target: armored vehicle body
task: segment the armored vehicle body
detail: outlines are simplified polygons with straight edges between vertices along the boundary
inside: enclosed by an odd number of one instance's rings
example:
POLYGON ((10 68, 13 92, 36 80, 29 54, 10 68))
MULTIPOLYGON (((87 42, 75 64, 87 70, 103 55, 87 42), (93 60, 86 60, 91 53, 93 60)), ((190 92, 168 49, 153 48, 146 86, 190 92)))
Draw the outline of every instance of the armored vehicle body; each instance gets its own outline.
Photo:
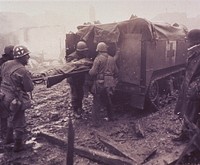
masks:
POLYGON ((168 96, 180 88, 180 86, 185 70, 185 64, 187 57, 186 53, 187 51, 187 44, 185 40, 185 37, 187 33, 187 28, 176 24, 173 25, 161 23, 153 23, 142 18, 136 18, 117 23, 88 25, 78 26, 78 31, 75 33, 66 34, 66 53, 68 54, 73 51, 74 51, 76 43, 80 40, 84 40, 88 44, 90 51, 90 58, 95 58, 96 54, 95 50, 97 43, 102 41, 110 45, 110 53, 115 53, 115 49, 120 49, 119 53, 116 58, 119 69, 119 82, 117 87, 116 98, 118 103, 121 101, 132 106, 143 109, 145 105, 149 105, 151 103, 158 108, 160 97, 164 96, 168 96))

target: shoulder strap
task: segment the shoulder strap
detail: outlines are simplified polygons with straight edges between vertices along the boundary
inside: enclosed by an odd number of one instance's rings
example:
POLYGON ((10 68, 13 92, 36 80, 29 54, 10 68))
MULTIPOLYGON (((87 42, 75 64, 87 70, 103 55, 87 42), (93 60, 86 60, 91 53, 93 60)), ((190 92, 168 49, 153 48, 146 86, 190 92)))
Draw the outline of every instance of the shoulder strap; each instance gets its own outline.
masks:
POLYGON ((105 70, 104 71, 104 76, 108 74, 109 73, 106 73, 109 67, 109 63, 108 63, 110 56, 109 58, 109 54, 107 57, 105 70))

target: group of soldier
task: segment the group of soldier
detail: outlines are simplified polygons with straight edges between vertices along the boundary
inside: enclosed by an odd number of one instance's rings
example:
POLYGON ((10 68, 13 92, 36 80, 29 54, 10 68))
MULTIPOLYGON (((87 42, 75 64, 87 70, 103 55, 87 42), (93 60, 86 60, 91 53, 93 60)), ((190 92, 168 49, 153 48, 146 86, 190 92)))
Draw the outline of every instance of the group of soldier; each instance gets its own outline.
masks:
MULTIPOLYGON (((96 50, 98 54, 94 60, 93 63, 92 67, 90 70, 88 75, 82 74, 76 75, 69 78, 68 77, 68 82, 70 86, 71 90, 71 100, 72 108, 75 114, 77 115, 81 115, 83 111, 82 103, 84 95, 84 85, 92 79, 93 81, 92 87, 91 87, 90 91, 93 95, 93 101, 92 116, 93 124, 95 127, 99 126, 99 114, 103 104, 103 106, 107 111, 108 119, 112 121, 112 115, 111 96, 113 93, 117 83, 118 73, 118 69, 116 63, 116 59, 112 55, 108 53, 108 46, 107 44, 103 42, 99 42, 97 46, 96 50)), ((88 46, 87 45, 84 41, 79 41, 76 47, 76 51, 72 53, 66 57, 66 61, 69 62, 73 60, 78 60, 84 58, 89 58, 88 46)))
MULTIPOLYGON (((2 61, 0 71, 1 78, 0 95, 0 102, 1 136, 5 145, 14 143, 13 151, 18 152, 24 149, 23 139, 25 132, 25 110, 31 107, 31 100, 29 94, 34 89, 34 85, 32 79, 32 75, 25 66, 28 64, 29 56, 30 52, 25 46, 21 45, 14 46, 10 45, 4 49, 5 54, 3 54, 1 59, 2 61)), ((115 88, 118 71, 114 57, 113 57, 107 53, 108 47, 106 43, 100 42, 97 46, 97 50, 98 54, 94 61, 88 74, 79 74, 72 76, 67 80, 70 86, 71 90, 71 103, 74 114, 78 115, 80 116, 83 112, 83 108, 82 103, 84 95, 84 85, 86 81, 86 77, 90 77, 90 79, 93 79, 93 83, 91 93, 94 95, 92 112, 94 127, 99 126, 99 113, 103 103, 107 110, 109 119, 111 119, 110 102, 106 100, 111 100, 110 98, 115 88)), ((66 62, 76 61, 84 58, 88 58, 88 48, 87 44, 83 41, 79 41, 76 46, 76 51, 72 53, 66 57, 66 62)))
MULTIPOLYGON (((24 149, 23 138, 25 131, 25 110, 31 107, 31 99, 27 92, 31 92, 34 88, 34 85, 32 81, 31 73, 25 67, 28 63, 30 51, 25 46, 19 45, 17 46, 7 46, 4 51, 5 53, 0 60, 1 64, 0 74, 1 80, 0 105, 1 131, 1 136, 4 140, 4 144, 9 144, 14 143, 13 151, 18 152, 24 149)), ((88 74, 79 74, 69 77, 68 81, 71 91, 71 102, 73 111, 76 115, 80 115, 84 112, 82 104, 84 93, 84 85, 88 76, 93 80, 93 83, 90 91, 93 95, 92 120, 95 127, 100 125, 99 121, 100 111, 103 106, 107 111, 108 118, 112 121, 112 96, 117 84, 118 76, 118 68, 116 62, 118 51, 114 56, 108 53, 108 45, 102 41, 97 44, 96 50, 98 53, 93 62, 88 74)), ((175 110, 175 113, 181 117, 186 116, 189 121, 199 126, 200 110, 200 29, 195 29, 188 32, 187 39, 189 43, 188 52, 188 58, 185 77, 175 110)), ((76 61, 84 58, 88 58, 88 47, 85 41, 79 41, 76 46, 76 51, 66 57, 66 62, 76 61)), ((184 124, 182 134, 174 140, 184 140, 189 138, 187 130, 187 124, 184 124)))

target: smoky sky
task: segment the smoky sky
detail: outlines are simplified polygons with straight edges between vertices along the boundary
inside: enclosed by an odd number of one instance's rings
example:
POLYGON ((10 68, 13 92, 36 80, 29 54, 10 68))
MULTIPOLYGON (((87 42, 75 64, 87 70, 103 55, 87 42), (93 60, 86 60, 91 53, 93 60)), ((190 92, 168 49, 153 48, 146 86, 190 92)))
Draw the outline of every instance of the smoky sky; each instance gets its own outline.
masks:
MULTIPOLYGON (((105 23, 118 22, 122 21, 127 20, 133 15, 151 20, 157 15, 161 13, 185 13, 189 17, 193 18, 194 17, 200 16, 199 12, 200 10, 200 0, 92 0, 88 1, 84 0, 67 0, 63 1, 53 0, 37 0, 33 1, 27 0, 22 1, 20 0, 12 0, 6 1, 0 0, 0 10, 2 23, 3 22, 13 26, 8 27, 13 31, 11 32, 19 31, 19 27, 29 27, 33 26, 38 27, 46 27, 48 24, 50 29, 54 27, 54 34, 55 35, 51 36, 47 29, 42 28, 39 31, 37 27, 29 31, 30 43, 25 43, 31 50, 31 52, 37 52, 34 54, 39 54, 44 53, 46 58, 58 58, 64 48, 65 40, 65 34, 68 32, 76 32, 77 26, 95 20, 101 23, 105 23), (24 16, 24 14, 30 16, 19 19, 20 14, 16 13, 25 13, 21 15, 24 16), (28 22, 25 18, 29 18, 28 22), (60 27, 59 31, 56 27, 60 27)), ((199 27, 199 24, 196 24, 195 27, 199 27)), ((8 29, 7 25, 4 29, 8 29)), ((22 43, 24 41, 19 41, 22 43)))
POLYGON ((53 0, 49 1, 45 0, 41 1, 37 0, 38 1, 28 1, 30 0, 24 1, 15 0, 9 1, 0 1, 0 12, 20 12, 25 13, 31 15, 37 15, 41 14, 45 12, 52 12, 56 13, 65 14, 69 19, 73 19, 80 20, 80 23, 90 21, 89 11, 94 7, 95 15, 95 19, 101 21, 99 22, 105 23, 125 20, 129 18, 132 14, 145 18, 150 19, 154 17, 159 13, 172 12, 185 12, 188 17, 194 17, 198 15, 200 10, 200 0, 92 0, 88 1, 84 0, 77 0, 69 1, 71 0, 63 1, 53 0))

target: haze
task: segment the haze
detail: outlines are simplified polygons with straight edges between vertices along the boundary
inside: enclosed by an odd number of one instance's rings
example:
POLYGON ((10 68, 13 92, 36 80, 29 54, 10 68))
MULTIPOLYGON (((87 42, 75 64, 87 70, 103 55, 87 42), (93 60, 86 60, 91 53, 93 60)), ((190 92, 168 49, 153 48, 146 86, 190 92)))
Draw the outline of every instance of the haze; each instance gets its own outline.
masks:
POLYGON ((43 0, 31 1, 18 1, 20 0, 4 1, 0 0, 0 21, 1 27, 0 36, 1 34, 0 52, 3 53, 4 47, 8 44, 23 44, 28 46, 34 54, 42 54, 46 58, 54 58, 58 59, 60 56, 64 57, 65 43, 65 34, 71 31, 76 33, 77 29, 77 26, 86 23, 93 23, 97 21, 101 23, 109 23, 127 20, 133 15, 144 18, 151 21, 157 22, 161 21, 166 22, 171 24, 176 23, 185 25, 188 29, 200 27, 200 17, 199 13, 200 9, 200 0, 92 0, 88 1, 84 0, 71 0, 62 1, 52 0, 47 1, 43 0), (6 40, 2 40, 5 36, 6 40))
POLYGON ((129 17, 133 14, 150 20, 160 13, 164 13, 169 12, 169 13, 176 12, 182 12, 186 13, 188 17, 195 17, 199 14, 200 8, 200 0, 94 0, 88 1, 84 0, 64 1, 56 1, 58 0, 50 1, 21 1, 15 0, 13 1, 0 1, 0 12, 20 12, 25 13, 31 16, 35 16, 46 13, 52 13, 56 14, 65 15, 65 18, 69 19, 65 21, 69 24, 71 23, 70 27, 69 31, 74 30, 75 24, 82 24, 83 22, 87 22, 94 21, 90 19, 98 20, 102 23, 106 23, 118 21, 122 21, 131 18, 129 17), (93 9, 93 16, 89 14, 93 9))

